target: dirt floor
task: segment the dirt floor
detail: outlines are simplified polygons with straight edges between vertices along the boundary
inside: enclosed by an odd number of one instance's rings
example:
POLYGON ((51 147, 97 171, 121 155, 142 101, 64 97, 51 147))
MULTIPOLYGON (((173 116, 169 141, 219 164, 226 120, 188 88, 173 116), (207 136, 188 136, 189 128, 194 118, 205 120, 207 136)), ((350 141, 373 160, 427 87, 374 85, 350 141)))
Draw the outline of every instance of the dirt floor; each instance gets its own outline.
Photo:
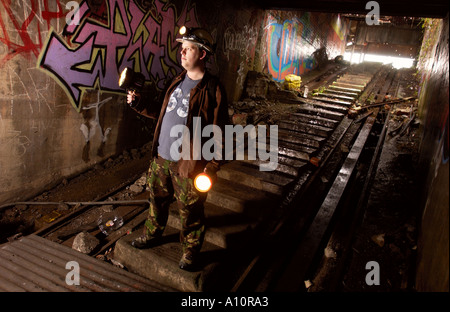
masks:
POLYGON ((341 291, 409 291, 414 289, 414 269, 417 247, 417 223, 418 205, 420 201, 417 177, 417 150, 418 146, 417 129, 413 129, 409 134, 402 137, 387 137, 361 225, 357 232, 352 248, 351 260, 341 286, 341 291), (369 261, 376 261, 379 266, 379 285, 367 285, 366 277, 374 267, 365 267, 369 261))
MULTIPOLYGON (((418 218, 420 198, 420 183, 418 175, 419 126, 419 121, 417 115, 417 102, 411 104, 397 105, 391 108, 389 123, 385 140, 361 225, 357 231, 352 248, 351 260, 341 286, 341 291, 414 291, 414 278, 417 247, 418 218), (379 266, 379 285, 367 285, 366 276, 373 278, 370 272, 375 267, 365 265, 370 261, 376 261, 379 266)), ((412 70, 403 70, 400 93, 401 97, 417 96, 417 85, 412 70)))
MULTIPOLYGON (((26 201, 39 203, 46 202, 76 202, 118 200, 129 200, 145 191, 146 188, 130 189, 129 185, 146 175, 150 161, 150 146, 148 144, 140 148, 125 151, 120 155, 113 157, 85 172, 71 179, 64 179, 58 186, 26 201), (112 198, 107 194, 116 194, 119 198, 112 198)), ((62 204, 50 205, 30 205, 18 204, 10 207, 0 212, 0 244, 4 243, 21 235, 27 235, 49 225, 55 220, 64 216, 74 210, 76 205, 67 206, 62 204)))
MULTIPOLYGON (((420 127, 417 115, 417 102, 407 104, 394 105, 383 113, 389 115, 387 132, 369 194, 356 225, 347 219, 353 218, 352 214, 344 215, 337 222, 344 223, 338 231, 338 237, 350 227, 355 226, 353 237, 349 246, 342 246, 339 240, 329 242, 324 252, 324 256, 318 268, 309 291, 315 292, 326 291, 353 292, 414 292, 414 281, 418 231, 420 195, 420 181, 418 175, 418 153, 420 141, 420 127), (374 275, 378 271, 379 280, 375 282, 374 275), (365 278, 369 278, 369 286, 365 278), (371 262, 376 262, 377 268, 371 262), (340 274, 334 275, 337 270, 340 274)), ((417 97, 417 85, 413 70, 403 70, 399 91, 399 97, 417 97)), ((363 185, 365 176, 358 181, 363 185)), ((351 195, 358 198, 358 192, 351 195)))

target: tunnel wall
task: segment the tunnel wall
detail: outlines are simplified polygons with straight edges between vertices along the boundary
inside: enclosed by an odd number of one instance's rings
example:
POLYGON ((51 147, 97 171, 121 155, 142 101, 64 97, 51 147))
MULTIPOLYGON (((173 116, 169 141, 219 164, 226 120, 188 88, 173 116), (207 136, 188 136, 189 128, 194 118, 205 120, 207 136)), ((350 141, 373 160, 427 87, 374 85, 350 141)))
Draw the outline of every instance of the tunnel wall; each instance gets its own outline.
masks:
POLYGON ((347 51, 351 51, 354 47, 366 54, 377 54, 396 57, 402 57, 414 59, 418 55, 423 35, 422 30, 408 25, 367 25, 362 21, 358 21, 354 41, 354 46, 350 46, 347 51))
POLYGON ((248 70, 266 71, 275 63, 282 65, 281 75, 273 78, 279 80, 289 73, 302 74, 318 65, 320 54, 310 56, 320 48, 330 57, 341 54, 346 28, 337 15, 312 13, 267 11, 249 5, 247 1, 141 0, 76 0, 77 6, 65 6, 68 1, 52 0, 21 0, 0 2, 0 134, 0 203, 29 199, 41 192, 127 149, 138 147, 151 140, 152 121, 139 116, 126 105, 124 91, 119 89, 117 83, 120 71, 127 66, 143 73, 154 98, 174 76, 181 72, 178 44, 175 40, 179 28, 183 25, 191 27, 201 26, 209 31, 217 42, 216 55, 209 59, 207 66, 212 73, 219 75, 226 89, 229 102, 239 100, 248 70))
POLYGON ((420 233, 418 243, 418 255, 416 285, 417 291, 449 291, 449 154, 449 20, 448 16, 443 20, 426 20, 425 31, 418 67, 421 78, 421 86, 419 96, 419 112, 423 131, 420 149, 420 166, 423 183, 423 209, 420 216, 421 220, 420 233))
POLYGON ((345 41, 348 30, 348 21, 341 19, 340 15, 310 12, 267 11, 265 15, 262 42, 263 58, 262 71, 266 71, 277 81, 283 81, 288 74, 302 75, 307 72, 319 66, 328 59, 332 59, 339 55, 343 55, 345 51, 345 41))

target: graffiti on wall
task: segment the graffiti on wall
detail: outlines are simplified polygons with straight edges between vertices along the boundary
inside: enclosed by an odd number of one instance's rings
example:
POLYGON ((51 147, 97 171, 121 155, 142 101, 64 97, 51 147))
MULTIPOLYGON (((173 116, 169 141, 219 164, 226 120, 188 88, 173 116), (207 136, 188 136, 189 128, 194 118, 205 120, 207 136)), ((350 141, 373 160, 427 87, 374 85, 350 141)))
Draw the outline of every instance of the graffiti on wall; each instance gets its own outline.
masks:
POLYGON ((295 16, 281 21, 269 13, 267 17, 265 30, 267 47, 266 50, 268 71, 275 81, 283 81, 288 74, 300 75, 316 67, 317 63, 314 53, 325 46, 330 47, 340 46, 344 37, 345 29, 341 23, 340 18, 332 20, 331 25, 329 22, 329 16, 326 16, 325 23, 319 19, 322 17, 314 15, 312 19, 310 13, 306 13, 300 17, 295 16), (339 40, 339 44, 334 42, 339 40))
POLYGON ((227 28, 224 34, 223 41, 223 52, 229 62, 230 58, 230 53, 235 51, 239 53, 241 57, 246 57, 246 62, 248 63, 251 61, 250 58, 254 53, 258 37, 258 30, 256 27, 245 25, 242 31, 236 31, 233 26, 227 28))
POLYGON ((296 20, 285 20, 282 24, 278 23, 274 20, 270 21, 267 27, 268 34, 267 39, 268 51, 268 71, 276 81, 283 81, 286 75, 291 74, 299 75, 300 59, 299 51, 300 45, 299 39, 302 32, 302 25, 299 20, 295 19, 296 20))
POLYGON ((26 57, 33 56, 37 58, 45 40, 45 30, 50 30, 50 25, 53 21, 64 17, 64 12, 62 4, 59 0, 29 0, 15 1, 1 0, 0 5, 1 11, 5 13, 0 15, 0 42, 6 49, 0 60, 0 67, 2 67, 5 63, 19 55, 26 57))
POLYGON ((191 5, 189 0, 185 2, 181 12, 177 12, 177 8, 168 2, 161 0, 152 1, 152 7, 143 9, 138 0, 123 1, 117 0, 105 0, 105 14, 99 14, 91 9, 87 1, 81 1, 78 15, 80 19, 79 24, 71 23, 64 28, 64 38, 52 30, 40 54, 37 65, 56 80, 64 89, 75 109, 79 112, 82 106, 83 93, 87 90, 100 89, 104 92, 124 92, 118 88, 118 80, 120 73, 125 67, 129 67, 143 74, 149 82, 154 84, 158 89, 163 89, 166 82, 182 71, 178 61, 176 35, 179 28, 183 25, 190 27, 197 27, 198 23, 196 18, 195 5, 191 5), (105 21, 97 17, 106 15, 105 21))

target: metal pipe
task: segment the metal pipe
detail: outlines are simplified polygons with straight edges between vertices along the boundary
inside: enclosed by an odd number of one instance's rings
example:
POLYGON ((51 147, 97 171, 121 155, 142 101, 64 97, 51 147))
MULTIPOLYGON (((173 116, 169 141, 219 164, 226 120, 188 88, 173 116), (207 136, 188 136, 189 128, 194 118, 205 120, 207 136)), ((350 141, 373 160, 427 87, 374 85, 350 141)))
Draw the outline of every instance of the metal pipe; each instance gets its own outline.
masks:
POLYGON ((27 202, 29 201, 23 202, 18 202, 10 203, 3 205, 0 206, 0 211, 4 209, 12 206, 21 205, 59 205, 63 204, 76 206, 77 205, 91 206, 94 205, 125 205, 144 204, 148 204, 150 200, 123 200, 119 201, 99 201, 77 202, 31 202, 33 201, 27 202))

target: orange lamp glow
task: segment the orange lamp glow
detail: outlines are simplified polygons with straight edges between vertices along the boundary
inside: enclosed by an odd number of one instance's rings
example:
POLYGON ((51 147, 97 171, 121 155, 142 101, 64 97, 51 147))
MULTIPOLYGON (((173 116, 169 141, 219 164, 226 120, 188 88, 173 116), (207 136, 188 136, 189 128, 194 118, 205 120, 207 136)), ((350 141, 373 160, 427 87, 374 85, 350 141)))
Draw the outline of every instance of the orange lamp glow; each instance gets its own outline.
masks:
POLYGON ((210 190, 212 186, 212 182, 210 178, 207 174, 203 173, 202 173, 198 175, 197 175, 194 180, 194 185, 196 189, 200 192, 207 192, 210 190))

